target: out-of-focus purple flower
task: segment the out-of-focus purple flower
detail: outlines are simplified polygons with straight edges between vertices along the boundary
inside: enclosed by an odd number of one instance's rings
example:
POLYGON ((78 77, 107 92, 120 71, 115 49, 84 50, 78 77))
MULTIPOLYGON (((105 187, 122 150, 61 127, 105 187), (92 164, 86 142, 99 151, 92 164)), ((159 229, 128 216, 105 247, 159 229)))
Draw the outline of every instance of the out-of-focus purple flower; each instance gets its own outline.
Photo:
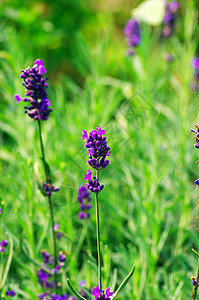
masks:
POLYGON ((199 89, 199 58, 197 57, 195 57, 192 61, 191 65, 194 70, 194 78, 192 83, 191 84, 191 90, 194 91, 198 91, 199 89))
POLYGON ((141 38, 140 37, 140 27, 139 22, 133 19, 129 19, 131 20, 127 21, 124 31, 125 36, 126 35, 129 48, 129 50, 127 52, 128 55, 130 56, 135 54, 135 47, 139 45, 140 43, 141 38))
POLYGON ((9 296, 13 297, 17 294, 12 290, 8 291, 10 290, 6 291, 6 296, 9 296))
POLYGON ((48 94, 46 90, 48 86, 47 82, 46 82, 48 78, 42 76, 47 72, 44 66, 44 62, 38 58, 34 63, 33 67, 29 67, 24 70, 22 70, 22 74, 20 76, 23 80, 23 84, 26 90, 25 97, 21 97, 17 94, 15 94, 14 98, 18 104, 20 101, 29 102, 29 106, 25 106, 25 111, 29 116, 35 120, 47 120, 49 117, 49 115, 52 111, 51 107, 50 109, 51 104, 47 96, 48 94))
POLYGON ((179 3, 176 1, 169 2, 171 3, 166 2, 165 10, 165 14, 164 18, 163 23, 162 35, 165 37, 169 37, 174 31, 176 26, 177 12, 178 8, 179 10, 179 3))
POLYGON ((53 192, 56 192, 60 190, 60 188, 54 188, 54 186, 50 183, 43 183, 42 181, 42 186, 44 191, 46 195, 47 196, 51 196, 53 192))
POLYGON ((85 142, 84 147, 88 149, 89 158, 88 163, 92 168, 99 170, 106 168, 108 166, 109 162, 110 161, 106 160, 106 156, 110 156, 110 147, 107 147, 107 145, 106 136, 102 136, 106 134, 105 130, 102 130, 100 126, 96 126, 96 130, 92 130, 89 134, 89 136, 85 130, 82 131, 82 140, 86 139, 86 144, 85 142))
POLYGON ((8 241, 4 240, 3 239, 0 243, 0 252, 4 252, 6 247, 7 247, 8 243, 8 241))
POLYGON ((100 180, 95 177, 97 176, 93 176, 93 178, 94 180, 91 179, 92 172, 89 169, 88 174, 89 175, 85 174, 85 178, 84 176, 83 180, 87 180, 90 182, 86 183, 87 188, 91 191, 95 193, 99 193, 104 187, 104 185, 100 185, 99 181, 100 180))
POLYGON ((66 259, 66 254, 62 251, 60 251, 59 254, 58 259, 60 262, 64 262, 66 259))
POLYGON ((86 283, 85 280, 81 280, 79 284, 80 286, 81 287, 85 287, 86 283))
POLYGON ((110 300, 113 294, 113 292, 110 292, 110 288, 107 288, 104 292, 104 290, 99 288, 99 284, 98 283, 97 287, 94 287, 92 293, 92 295, 96 298, 92 300, 104 300, 102 299, 110 300))
MULTIPOLYGON (((55 225, 54 223, 54 228, 56 236, 56 237, 58 240, 62 237, 63 233, 59 231, 60 225, 56 223, 55 225)), ((50 227, 51 232, 52 231, 52 227, 50 227)))
POLYGON ((194 139, 195 137, 196 144, 193 146, 198 149, 199 149, 199 125, 195 125, 196 129, 197 130, 191 129, 192 130, 190 131, 195 133, 194 139))
POLYGON ((169 63, 173 62, 174 60, 174 56, 171 54, 166 54, 165 56, 165 60, 169 63))
POLYGON ((192 284, 193 286, 197 286, 197 276, 192 276, 191 279, 192 280, 192 284))
POLYGON ((80 204, 80 207, 82 211, 79 214, 79 218, 82 219, 88 219, 90 216, 89 212, 88 214, 89 209, 93 206, 92 205, 88 203, 91 201, 90 193, 87 188, 83 185, 81 185, 78 190, 78 194, 77 199, 80 204))

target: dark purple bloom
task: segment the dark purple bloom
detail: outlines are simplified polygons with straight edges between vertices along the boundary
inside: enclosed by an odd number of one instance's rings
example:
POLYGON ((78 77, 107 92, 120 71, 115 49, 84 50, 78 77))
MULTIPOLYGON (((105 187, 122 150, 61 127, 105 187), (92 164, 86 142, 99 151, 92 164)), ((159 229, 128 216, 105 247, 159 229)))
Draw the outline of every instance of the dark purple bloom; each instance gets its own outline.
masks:
POLYGON ((56 192, 60 190, 60 188, 54 188, 54 186, 50 183, 43 183, 42 181, 42 186, 44 191, 47 196, 51 196, 52 192, 56 192))
POLYGON ((3 239, 0 243, 0 252, 4 252, 6 247, 7 247, 8 243, 8 241, 4 240, 3 239))
POLYGON ((92 300, 101 300, 105 299, 107 300, 111 300, 112 295, 113 297, 113 292, 110 292, 110 288, 107 288, 105 292, 104 290, 99 288, 99 284, 98 283, 97 287, 93 288, 92 295, 96 298, 92 300))
POLYGON ((169 2, 171 3, 166 2, 165 10, 165 14, 164 18, 163 23, 162 35, 166 37, 169 37, 174 31, 176 26, 177 12, 178 8, 179 10, 179 3, 176 1, 169 2))
MULTIPOLYGON (((89 209, 93 206, 92 205, 88 203, 91 201, 90 193, 87 188, 83 185, 81 185, 78 190, 78 194, 77 199, 80 204, 80 207, 82 211, 79 214, 79 218, 82 219, 86 219, 90 217, 90 214, 88 213, 89 209)), ((89 176, 90 180, 92 179, 89 176)))
POLYGON ((20 76, 23 80, 23 84, 26 90, 25 97, 21 97, 17 94, 15 94, 14 98, 18 104, 20 101, 29 102, 29 106, 25 105, 25 111, 29 116, 35 120, 47 120, 49 117, 49 115, 52 111, 51 107, 50 109, 51 104, 47 96, 48 94, 46 90, 48 86, 47 82, 46 82, 48 78, 42 76, 47 72, 44 66, 44 62, 38 58, 34 63, 33 67, 29 67, 24 70, 22 70, 22 74, 20 76))
POLYGON ((129 56, 135 54, 135 50, 134 52, 135 47, 139 45, 140 43, 140 27, 139 22, 133 19, 130 19, 127 23, 124 30, 124 34, 126 35, 129 48, 128 52, 127 53, 129 56))
POLYGON ((110 156, 110 147, 107 147, 107 145, 106 136, 102 136, 106 134, 105 130, 102 130, 100 126, 96 126, 96 130, 92 130, 89 134, 89 136, 85 130, 82 131, 82 140, 86 139, 86 144, 85 142, 84 147, 88 149, 89 158, 88 163, 92 168, 99 170, 103 169, 107 167, 109 163, 109 160, 106 160, 106 156, 110 156))
POLYGON ((6 296, 11 296, 12 297, 16 295, 16 293, 12 290, 8 291, 6 291, 6 296))
POLYGON ((197 286, 197 276, 191 276, 192 284, 193 286, 197 286))
POLYGON ((95 177, 97 176, 93 176, 93 179, 95 180, 91 180, 91 177, 92 173, 89 169, 88 174, 89 175, 85 174, 85 178, 84 176, 83 180, 87 180, 90 182, 86 183, 87 188, 91 191, 95 193, 99 193, 104 187, 104 185, 100 185, 99 181, 100 180, 95 177))

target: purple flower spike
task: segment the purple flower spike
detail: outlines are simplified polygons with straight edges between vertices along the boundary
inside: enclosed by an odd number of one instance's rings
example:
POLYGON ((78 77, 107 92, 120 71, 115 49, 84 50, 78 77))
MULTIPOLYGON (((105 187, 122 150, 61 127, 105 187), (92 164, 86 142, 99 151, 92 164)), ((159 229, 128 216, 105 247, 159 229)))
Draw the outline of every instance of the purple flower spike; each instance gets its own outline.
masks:
POLYGON ((104 290, 99 288, 99 283, 96 288, 95 286, 93 289, 92 294, 95 298, 91 300, 101 300, 105 299, 107 300, 111 300, 111 298, 113 294, 113 292, 110 292, 110 288, 107 288, 105 292, 104 290))
MULTIPOLYGON (((82 211, 79 214, 79 218, 82 219, 88 219, 90 216, 89 212, 88 214, 89 209, 93 206, 92 205, 88 203, 91 201, 90 193, 85 185, 81 185, 78 190, 78 194, 77 199, 80 204, 80 207, 82 211)), ((91 176, 90 175, 89 180, 91 180, 91 176)))
POLYGON ((6 247, 7 247, 8 243, 8 241, 4 240, 3 239, 0 243, 0 252, 4 252, 6 247))
POLYGON ((44 63, 41 59, 37 59, 33 67, 29 67, 22 71, 21 77, 23 81, 23 85, 26 90, 24 99, 17 94, 15 94, 14 98, 18 104, 20 101, 29 102, 29 106, 25 106, 25 111, 29 116, 35 120, 46 120, 49 118, 49 114, 53 111, 50 107, 52 105, 47 97, 48 93, 47 94, 46 90, 48 86, 47 82, 46 82, 48 78, 42 76, 47 72, 44 67, 44 63))
POLYGON ((176 1, 169 2, 171 3, 166 2, 165 11, 165 17, 164 15, 162 34, 164 37, 168 37, 171 36, 175 29, 176 25, 177 13, 178 8, 179 10, 179 3, 176 1))
MULTIPOLYGON (((84 178, 85 179, 83 180, 88 179, 88 181, 90 182, 86 183, 87 188, 91 191, 95 193, 99 193, 104 187, 104 185, 100 185, 99 181, 100 180, 95 177, 97 176, 93 176, 93 179, 95 180, 91 180, 91 178, 92 172, 90 171, 89 170, 90 174, 89 178, 84 178)), ((88 175, 84 176, 86 177, 88 175)))
POLYGON ((11 296, 12 297, 16 295, 16 293, 12 290, 8 291, 6 291, 6 296, 11 296))
POLYGON ((130 19, 127 23, 124 30, 124 34, 126 35, 129 48, 128 52, 126 53, 130 56, 135 54, 135 50, 134 52, 135 47, 139 45, 140 43, 140 27, 139 22, 133 19, 130 19))
MULTIPOLYGON (((88 149, 89 158, 88 163, 92 168, 99 170, 103 169, 107 167, 110 161, 105 159, 107 158, 105 157, 110 156, 110 147, 107 147, 107 145, 106 136, 103 137, 104 134, 106 134, 105 130, 102 130, 100 126, 96 126, 96 130, 92 130, 89 134, 89 137, 85 130, 83 130, 83 136, 82 134, 83 139, 86 139, 86 144, 85 142, 84 147, 88 149)), ((84 177, 89 180, 86 176, 89 176, 90 172, 89 174, 84 177)))

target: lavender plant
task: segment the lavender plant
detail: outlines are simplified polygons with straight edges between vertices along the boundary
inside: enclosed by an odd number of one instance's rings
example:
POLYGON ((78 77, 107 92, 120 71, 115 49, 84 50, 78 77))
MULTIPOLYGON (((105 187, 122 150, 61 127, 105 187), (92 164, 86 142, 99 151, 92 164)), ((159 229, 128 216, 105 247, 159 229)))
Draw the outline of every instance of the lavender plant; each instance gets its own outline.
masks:
MULTIPOLYGON (((39 188, 43 195, 47 197, 49 206, 51 220, 53 240, 54 256, 51 260, 53 264, 54 268, 54 282, 50 282, 50 286, 55 292, 57 294, 58 285, 57 276, 58 270, 60 266, 60 260, 58 265, 58 262, 57 256, 56 235, 56 228, 54 220, 53 208, 51 196, 52 196, 52 193, 59 191, 59 188, 55 188, 52 183, 49 166, 46 161, 45 152, 43 143, 41 125, 41 121, 45 121, 48 120, 49 116, 52 111, 51 104, 48 98, 48 94, 46 90, 48 86, 47 81, 48 78, 43 76, 47 72, 44 66, 44 62, 38 58, 34 63, 34 67, 29 67, 24 70, 22 68, 22 73, 20 76, 24 82, 22 83, 26 90, 25 97, 22 97, 17 94, 16 93, 14 97, 17 103, 21 101, 27 102, 28 105, 24 105, 25 112, 28 116, 37 122, 38 126, 39 138, 41 151, 44 170, 45 176, 45 182, 42 182, 39 188)), ((47 287, 48 284, 47 282, 48 274, 41 271, 38 276, 41 284, 42 279, 45 283, 47 287)), ((42 299, 47 299, 44 294, 42 299)), ((51 295, 53 300, 54 295, 51 295)), ((45 255, 45 260, 47 259, 45 255)))
POLYGON ((135 54, 135 47, 136 47, 140 44, 141 38, 140 29, 140 25, 138 21, 133 19, 130 19, 126 24, 124 31, 124 33, 126 36, 129 49, 128 49, 127 53, 130 57, 131 56, 135 54))
MULTIPOLYGON (((198 261, 197 273, 196 271, 196 276, 192 276, 191 278, 193 287, 192 292, 192 300, 196 300, 197 298, 197 290, 199 286, 199 263, 198 261)), ((194 145, 195 148, 198 149, 199 149, 199 125, 195 125, 196 129, 197 130, 191 129, 192 130, 190 131, 195 133, 194 139, 195 138, 196 143, 194 145)), ((192 249, 195 254, 199 257, 199 253, 196 250, 192 249)), ((194 183, 199 186, 199 179, 196 179, 194 183)), ((199 62, 195 62, 196 64, 199 62)), ((198 162, 199 161, 195 162, 198 163, 198 162)))
POLYGON ((166 2, 165 10, 165 14, 162 26, 163 26, 162 31, 162 36, 166 37, 170 37, 174 31, 176 26, 177 12, 179 8, 179 3, 176 1, 171 1, 170 3, 166 2))
MULTIPOLYGON (((114 299, 120 290, 125 286, 132 276, 134 272, 135 266, 133 266, 132 270, 124 280, 115 293, 110 291, 109 287, 105 290, 103 289, 102 280, 102 265, 100 243, 100 226, 99 193, 104 189, 104 185, 99 183, 99 171, 105 169, 109 165, 109 161, 107 158, 110 154, 110 147, 107 146, 106 134, 105 130, 102 130, 100 126, 96 126, 96 130, 93 130, 88 134, 86 130, 82 130, 82 140, 85 140, 84 148, 87 148, 89 157, 88 162, 89 166, 96 170, 96 176, 92 176, 92 173, 89 169, 88 172, 83 179, 88 181, 86 184, 87 189, 94 193, 95 193, 96 220, 97 253, 98 277, 98 283, 97 287, 93 287, 92 294, 95 298, 92 300, 108 299, 114 299)), ((67 279, 68 285, 72 292, 81 299, 86 299, 75 290, 72 285, 69 279, 67 279)))

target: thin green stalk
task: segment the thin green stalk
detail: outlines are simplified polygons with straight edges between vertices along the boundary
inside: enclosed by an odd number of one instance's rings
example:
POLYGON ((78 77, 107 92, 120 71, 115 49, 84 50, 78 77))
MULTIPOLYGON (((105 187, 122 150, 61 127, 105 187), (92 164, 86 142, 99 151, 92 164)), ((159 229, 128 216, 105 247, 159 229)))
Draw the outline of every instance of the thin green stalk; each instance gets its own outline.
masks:
MULTIPOLYGON (((54 268, 56 267, 57 263, 57 259, 56 242, 56 236, 54 226, 55 223, 54 222, 53 208, 52 203, 51 196, 48 196, 48 200, 50 213, 52 229, 53 240, 54 256, 54 268)), ((49 177, 50 175, 47 166, 45 157, 45 153, 43 143, 41 131, 41 124, 40 120, 38 120, 38 124, 39 134, 40 145, 42 156, 42 158, 44 166, 44 170, 46 178, 46 183, 51 183, 51 178, 49 177)), ((54 273, 55 287, 55 291, 57 294, 57 275, 58 274, 54 273)))
MULTIPOLYGON (((101 258, 100 241, 100 234, 99 217, 99 204, 98 193, 95 193, 96 215, 96 225, 97 241, 97 245, 98 261, 98 280, 100 288, 101 290, 102 286, 102 282, 101 265, 101 258)), ((99 170, 97 170, 97 177, 99 180, 99 170)))
POLYGON ((12 239, 9 240, 10 244, 10 250, 7 262, 4 273, 2 281, 0 285, 0 296, 1 294, 1 293, 6 281, 10 267, 10 265, 12 260, 13 252, 13 243, 12 239))

